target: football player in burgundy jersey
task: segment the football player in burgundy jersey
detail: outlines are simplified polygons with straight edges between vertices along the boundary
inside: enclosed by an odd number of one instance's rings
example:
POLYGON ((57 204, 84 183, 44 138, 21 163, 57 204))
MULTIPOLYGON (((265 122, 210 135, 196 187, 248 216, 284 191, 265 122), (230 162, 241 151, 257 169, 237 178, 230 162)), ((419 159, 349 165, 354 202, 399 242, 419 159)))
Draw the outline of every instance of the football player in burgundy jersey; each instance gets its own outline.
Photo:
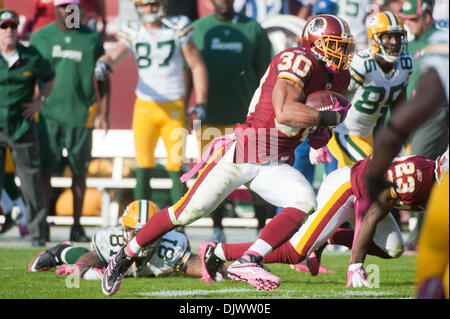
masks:
POLYGON ((152 217, 152 223, 147 223, 132 241, 122 248, 109 264, 102 281, 102 290, 107 295, 115 294, 119 288, 124 273, 133 261, 133 256, 143 247, 153 242, 177 226, 190 224, 196 220, 211 213, 230 193, 243 184, 273 205, 284 208, 273 220, 265 226, 256 242, 228 270, 228 277, 238 281, 244 281, 261 290, 271 290, 280 286, 280 279, 263 269, 262 258, 290 238, 317 206, 313 188, 302 174, 292 167, 295 149, 307 136, 313 148, 323 147, 329 140, 329 127, 334 127, 343 121, 351 104, 341 106, 337 100, 330 111, 320 111, 304 104, 308 95, 319 90, 333 90, 343 94, 349 84, 350 76, 347 70, 354 53, 354 41, 346 22, 338 17, 330 15, 319 15, 304 26, 302 48, 291 48, 281 52, 273 59, 252 98, 246 123, 238 125, 233 133, 213 140, 203 155, 200 163, 181 180, 188 178, 198 171, 198 176, 189 190, 177 203, 160 211, 152 217))
MULTIPOLYGON (((384 259, 401 257, 404 249, 404 244, 400 230, 394 218, 389 212, 393 207, 404 210, 420 211, 424 208, 428 200, 435 181, 439 181, 448 170, 448 150, 438 160, 433 161, 421 156, 414 156, 396 157, 389 167, 385 176, 394 185, 383 192, 379 202, 373 204, 368 211, 358 211, 357 202, 366 190, 363 177, 367 169, 370 157, 356 163, 352 167, 348 166, 335 170, 324 179, 317 196, 318 205, 316 210, 290 239, 263 258, 263 263, 283 263, 296 264, 306 259, 312 275, 317 275, 320 264, 320 256, 316 256, 317 250, 327 243, 346 246, 352 249, 347 285, 357 287, 370 286, 362 265, 367 254, 374 255, 384 259), (355 230, 337 228, 343 223, 347 221, 355 224, 355 230)), ((252 243, 230 244, 204 242, 199 244, 200 256, 202 263, 202 280, 209 283, 215 278, 216 272, 225 261, 235 260, 248 250, 252 243)))

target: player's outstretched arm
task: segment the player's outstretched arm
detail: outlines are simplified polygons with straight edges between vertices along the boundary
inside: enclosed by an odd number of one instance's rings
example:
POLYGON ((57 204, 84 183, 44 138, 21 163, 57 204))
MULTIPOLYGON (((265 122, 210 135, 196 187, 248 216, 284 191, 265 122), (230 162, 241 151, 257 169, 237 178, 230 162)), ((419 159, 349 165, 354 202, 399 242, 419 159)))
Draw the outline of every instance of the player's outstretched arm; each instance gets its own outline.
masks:
POLYGON ((367 211, 355 211, 356 223, 355 227, 356 237, 354 240, 350 262, 347 273, 347 287, 370 287, 363 265, 369 248, 373 241, 374 235, 378 222, 385 218, 392 208, 394 204, 394 200, 390 195, 389 189, 387 189, 379 196, 378 201, 373 202, 367 211), (365 214, 362 216, 359 214, 365 214))
POLYGON ((357 263, 364 263, 367 252, 372 242, 376 227, 379 221, 386 217, 393 207, 395 200, 391 197, 389 188, 382 192, 378 198, 378 201, 373 202, 366 212, 361 212, 363 214, 362 218, 356 215, 356 220, 361 220, 352 249, 352 254, 350 264, 357 263))
POLYGON ((110 66, 111 68, 113 67, 124 58, 128 53, 129 49, 125 43, 121 41, 117 41, 117 44, 115 48, 100 57, 97 62, 103 62, 110 66))

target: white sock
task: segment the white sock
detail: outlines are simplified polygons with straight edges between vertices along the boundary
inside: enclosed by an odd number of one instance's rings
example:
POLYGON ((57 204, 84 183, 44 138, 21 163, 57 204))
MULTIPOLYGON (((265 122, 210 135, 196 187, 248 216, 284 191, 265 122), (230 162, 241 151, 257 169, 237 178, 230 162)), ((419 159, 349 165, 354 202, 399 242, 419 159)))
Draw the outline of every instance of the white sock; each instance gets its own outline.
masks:
POLYGON ((72 246, 70 246, 65 248, 61 251, 60 258, 61 256, 61 261, 66 264, 68 264, 68 263, 65 257, 67 252, 71 249, 75 247, 72 246))
POLYGON ((126 247, 127 248, 130 250, 128 252, 132 251, 130 252, 133 253, 129 255, 131 256, 139 252, 142 247, 137 243, 136 237, 130 241, 126 247))
POLYGON ((261 239, 257 239, 253 245, 248 248, 248 251, 253 251, 259 254, 264 257, 272 251, 272 248, 268 243, 261 239))
POLYGON ((215 249, 214 250, 214 254, 220 259, 224 261, 227 261, 222 247, 222 243, 218 243, 215 249))

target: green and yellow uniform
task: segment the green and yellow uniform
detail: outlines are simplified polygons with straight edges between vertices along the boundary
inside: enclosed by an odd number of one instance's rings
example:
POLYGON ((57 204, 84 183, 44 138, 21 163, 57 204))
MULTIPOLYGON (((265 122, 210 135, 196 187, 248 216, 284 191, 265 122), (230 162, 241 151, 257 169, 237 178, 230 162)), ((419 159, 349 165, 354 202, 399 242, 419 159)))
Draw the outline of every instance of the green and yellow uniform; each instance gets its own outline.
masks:
POLYGON ((54 88, 46 103, 41 109, 39 123, 39 134, 42 141, 41 146, 43 170, 49 174, 62 172, 62 162, 61 149, 66 148, 68 152, 68 162, 74 174, 85 174, 91 157, 93 119, 97 110, 97 98, 93 78, 96 61, 104 52, 103 43, 100 35, 84 26, 67 31, 60 29, 55 22, 36 31, 30 38, 30 43, 38 48, 42 55, 48 59, 55 70, 57 75, 54 88))

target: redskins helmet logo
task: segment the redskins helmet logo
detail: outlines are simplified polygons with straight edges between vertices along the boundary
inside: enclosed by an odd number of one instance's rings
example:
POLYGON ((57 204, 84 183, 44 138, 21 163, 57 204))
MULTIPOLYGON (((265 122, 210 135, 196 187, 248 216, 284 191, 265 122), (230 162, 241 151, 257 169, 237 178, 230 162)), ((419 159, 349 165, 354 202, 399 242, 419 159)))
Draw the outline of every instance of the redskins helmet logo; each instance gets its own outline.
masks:
POLYGON ((326 21, 324 18, 320 17, 319 17, 317 18, 316 18, 310 22, 308 32, 312 35, 320 36, 324 31, 326 26, 326 21))

